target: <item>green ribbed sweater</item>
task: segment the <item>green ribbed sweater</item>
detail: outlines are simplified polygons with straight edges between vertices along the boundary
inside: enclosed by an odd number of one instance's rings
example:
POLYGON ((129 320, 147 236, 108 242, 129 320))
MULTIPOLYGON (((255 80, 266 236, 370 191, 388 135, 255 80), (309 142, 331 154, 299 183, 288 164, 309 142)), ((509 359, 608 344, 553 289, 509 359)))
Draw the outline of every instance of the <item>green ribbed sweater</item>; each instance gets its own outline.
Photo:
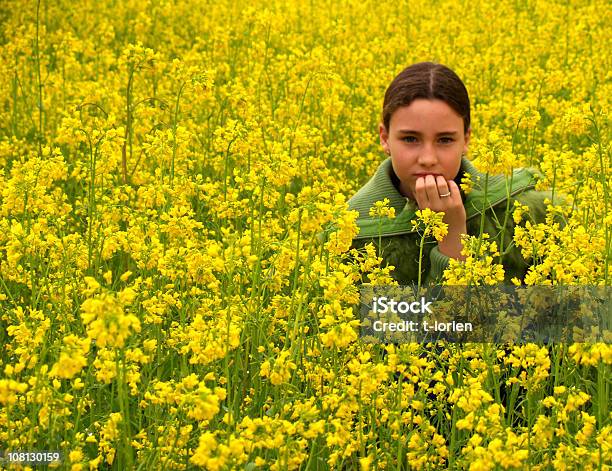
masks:
MULTIPOLYGON (((396 267, 391 276, 401 284, 416 284, 418 277, 420 234, 412 230, 410 222, 418 208, 415 202, 402 195, 396 186, 398 181, 391 164, 391 157, 382 162, 373 176, 349 201, 349 208, 360 213, 357 221, 360 231, 353 241, 352 248, 361 249, 370 241, 375 245, 378 255, 383 258, 383 266, 392 265, 396 267), (396 218, 392 219, 384 218, 380 220, 369 217, 369 209, 375 202, 388 197, 391 207, 395 208, 396 218), (379 245, 379 233, 381 221, 383 225, 379 245)), ((511 278, 516 277, 522 280, 528 269, 529 265, 513 242, 515 224, 512 215, 515 200, 529 207, 529 215, 534 223, 544 222, 546 213, 545 198, 551 196, 549 192, 535 191, 534 171, 527 169, 516 169, 511 178, 500 175, 487 175, 479 172, 465 156, 462 160, 459 177, 468 172, 475 183, 472 191, 467 196, 461 191, 467 215, 466 223, 468 235, 480 234, 481 215, 484 211, 484 232, 489 234, 490 240, 496 240, 498 247, 504 247, 502 262, 505 272, 505 282, 510 282, 511 278), (501 231, 505 220, 506 230, 501 231), (509 210, 506 218, 507 206, 509 210)), ((422 267, 422 278, 428 284, 441 282, 443 272, 448 265, 450 259, 439 251, 435 238, 427 238, 424 245, 422 267)))

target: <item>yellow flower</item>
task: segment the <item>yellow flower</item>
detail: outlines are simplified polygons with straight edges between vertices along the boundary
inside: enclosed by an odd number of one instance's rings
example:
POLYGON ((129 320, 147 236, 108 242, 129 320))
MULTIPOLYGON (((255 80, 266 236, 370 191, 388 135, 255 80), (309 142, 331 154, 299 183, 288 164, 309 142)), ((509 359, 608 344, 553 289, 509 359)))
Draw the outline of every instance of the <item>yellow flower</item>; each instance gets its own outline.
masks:
POLYGON ((87 364, 87 360, 86 356, 89 351, 90 345, 90 339, 86 338, 82 339, 72 334, 65 337, 63 341, 65 345, 60 354, 60 358, 53 366, 49 372, 49 376, 70 379, 80 372, 87 364))
POLYGON ((411 220, 411 223, 413 230, 417 230, 422 233, 424 237, 431 235, 438 241, 442 241, 448 233, 448 226, 443 220, 445 213, 443 212, 436 212, 428 208, 416 211, 416 219, 411 220))
POLYGON ((462 177, 460 186, 463 191, 466 195, 470 193, 473 189, 474 184, 473 177, 469 172, 465 172, 463 177, 462 177))
POLYGON ((369 215, 372 217, 381 218, 386 217, 390 219, 395 218, 395 207, 389 207, 390 201, 388 198, 385 198, 381 201, 376 201, 369 211, 369 215))
POLYGON ((87 327, 87 333, 88 337, 95 340, 97 346, 102 347, 108 345, 118 347, 123 347, 126 340, 132 332, 140 332, 141 326, 139 319, 134 314, 126 314, 124 311, 124 301, 121 301, 122 294, 120 293, 119 297, 109 293, 101 293, 103 294, 85 300, 81 305, 83 322, 87 327))
POLYGON ((580 107, 576 106, 571 107, 566 111, 561 120, 561 125, 564 130, 570 134, 579 135, 586 133, 590 124, 588 118, 591 114, 589 103, 583 103, 580 107))
POLYGON ((269 377, 272 384, 279 385, 285 382, 288 382, 291 376, 292 371, 297 368, 296 364, 288 358, 291 352, 288 350, 283 350, 274 361, 273 365, 271 366, 270 361, 264 361, 260 367, 260 375, 263 377, 269 377))
POLYGON ((12 380, 0 379, 0 404, 13 404, 17 402, 19 395, 25 393, 28 388, 28 384, 12 380))
POLYGON ((211 432, 203 432, 200 436, 198 446, 190 458, 190 462, 197 466, 201 466, 207 469, 222 469, 225 462, 225 459, 221 460, 215 456, 218 444, 215 438, 215 434, 211 432))
POLYGON ((463 261, 455 259, 451 259, 447 268, 444 273, 444 283, 448 285, 466 286, 469 285, 494 285, 504 281, 504 270, 502 265, 494 262, 494 257, 499 256, 497 245, 495 241, 488 242, 489 235, 484 233, 480 242, 478 237, 465 235, 462 237, 463 245, 461 253, 466 257, 463 261))
POLYGON ((373 456, 367 456, 369 457, 360 458, 359 460, 360 470, 363 471, 369 471, 373 460, 373 456))
MULTIPOLYGON (((496 129, 489 132, 484 137, 475 137, 470 147, 470 153, 473 157, 475 166, 481 171, 492 175, 501 174, 510 175, 513 169, 521 166, 521 162, 518 156, 512 150, 512 145, 509 137, 499 130, 496 129)), ((482 186, 485 182, 480 182, 482 186)))

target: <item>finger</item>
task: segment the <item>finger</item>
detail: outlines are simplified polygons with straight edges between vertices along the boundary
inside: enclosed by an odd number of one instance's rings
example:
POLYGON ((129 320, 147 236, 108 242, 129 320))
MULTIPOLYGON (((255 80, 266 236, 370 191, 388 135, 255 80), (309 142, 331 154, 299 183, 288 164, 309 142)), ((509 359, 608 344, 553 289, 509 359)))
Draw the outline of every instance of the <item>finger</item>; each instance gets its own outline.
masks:
POLYGON ((440 175, 436 177, 436 180, 439 197, 443 200, 452 196, 452 192, 450 196, 447 194, 451 191, 450 190, 446 180, 443 176, 440 175), (448 195, 448 196, 441 196, 443 195, 448 195))
POLYGON ((458 186, 454 180, 449 180, 448 183, 449 190, 451 193, 450 197, 451 201, 457 205, 459 204, 463 205, 463 202, 461 198, 460 190, 458 186))
POLYGON ((438 189, 435 177, 432 175, 427 175, 425 178, 425 188, 427 195, 428 200, 430 204, 435 204, 439 202, 440 198, 439 199, 438 189))
POLYGON ((428 206, 428 199, 425 188, 425 177, 420 177, 416 179, 415 188, 415 197, 420 210, 428 206))

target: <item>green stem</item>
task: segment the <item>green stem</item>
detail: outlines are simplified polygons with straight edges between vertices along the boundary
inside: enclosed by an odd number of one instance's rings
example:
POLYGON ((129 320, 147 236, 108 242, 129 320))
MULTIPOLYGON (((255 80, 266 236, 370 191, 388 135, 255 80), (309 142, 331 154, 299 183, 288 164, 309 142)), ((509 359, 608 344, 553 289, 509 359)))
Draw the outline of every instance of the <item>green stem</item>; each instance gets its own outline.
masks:
POLYGON ((174 175, 174 170, 175 160, 177 145, 176 135, 177 131, 177 125, 180 99, 184 88, 187 82, 184 82, 181 86, 178 93, 175 105, 175 108, 173 120, 173 144, 171 165, 170 178, 170 183, 172 186, 174 175))
POLYGON ((487 207, 488 200, 487 202, 488 184, 489 174, 488 172, 485 174, 484 191, 482 207, 480 223, 479 234, 477 245, 476 255, 480 257, 480 249, 484 230, 485 214, 487 207))
POLYGON ((499 252, 500 254, 499 263, 503 264, 506 226, 507 226, 510 209, 510 203, 511 199, 510 196, 512 188, 512 183, 514 175, 513 169, 511 169, 510 183, 506 185, 506 208, 503 222, 501 230, 500 241, 500 245, 499 252))
POLYGON ((116 363, 117 373, 119 377, 118 386, 118 396, 121 415, 124 432, 124 436, 122 438, 122 452, 119 456, 127 461, 123 464, 127 465, 124 469, 132 469, 133 465, 133 461, 132 450, 130 442, 132 434, 131 433, 128 398, 125 396, 127 395, 125 377, 125 352, 123 348, 121 348, 121 358, 116 357, 116 363))
POLYGON ((417 285, 417 293, 419 293, 421 288, 422 274, 421 270, 422 270, 423 251, 424 247, 425 235, 425 231, 424 231, 420 241, 419 252, 418 278, 417 285))
POLYGON ((90 157, 90 177, 88 211, 88 269, 90 273, 94 273, 92 270, 92 236, 93 216, 95 212, 95 168, 96 158, 95 158, 92 144, 88 134, 87 136, 89 141, 90 157))
POLYGON ((127 184, 128 179, 127 170, 127 149, 126 147, 129 141, 129 145, 130 161, 132 156, 132 109, 131 96, 134 71, 134 65, 130 63, 130 69, 126 93, 126 126, 123 146, 122 149, 122 163, 123 183, 127 184))
MULTIPOLYGON (((297 232, 296 244, 295 261, 295 266, 293 272, 292 288, 291 293, 292 293, 290 306, 289 309, 290 316, 293 312, 293 307, 294 309, 297 282, 299 274, 300 260, 301 229, 302 209, 301 207, 298 211, 297 232)), ((294 322, 293 338, 291 340, 293 340, 297 335, 297 323, 300 321, 297 315, 294 322)), ((287 328, 285 338, 285 345, 290 340, 289 334, 289 328, 287 328)), ((300 297, 301 299, 301 292, 300 297)))
POLYGON ((42 155, 42 143, 44 140, 43 117, 43 86, 41 76, 41 70, 40 55, 39 42, 40 34, 39 36, 40 16, 39 18, 41 0, 38 0, 36 10, 36 27, 35 52, 37 73, 38 91, 38 98, 39 124, 38 122, 39 132, 38 140, 39 148, 39 155, 42 155))
MULTIPOLYGON (((597 136, 598 152, 600 167, 600 176, 604 194, 604 214, 609 215, 609 191, 608 187, 609 183, 608 180, 609 176, 606 174, 603 156, 603 152, 600 132, 595 119, 593 115, 592 122, 597 136)), ((606 250, 604 276, 604 285, 608 286, 609 267, 610 257, 610 240, 611 236, 608 224, 605 229, 606 232, 606 250)))

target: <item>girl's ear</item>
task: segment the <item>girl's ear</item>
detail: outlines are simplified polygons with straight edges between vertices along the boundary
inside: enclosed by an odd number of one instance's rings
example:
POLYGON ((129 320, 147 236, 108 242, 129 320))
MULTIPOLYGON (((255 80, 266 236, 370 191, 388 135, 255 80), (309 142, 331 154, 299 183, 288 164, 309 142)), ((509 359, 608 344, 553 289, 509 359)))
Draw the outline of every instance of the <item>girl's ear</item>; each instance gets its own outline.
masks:
POLYGON ((390 150, 388 142, 388 137, 389 139, 388 133, 383 123, 379 123, 379 132, 380 142, 383 149, 386 154, 390 155, 390 150))

